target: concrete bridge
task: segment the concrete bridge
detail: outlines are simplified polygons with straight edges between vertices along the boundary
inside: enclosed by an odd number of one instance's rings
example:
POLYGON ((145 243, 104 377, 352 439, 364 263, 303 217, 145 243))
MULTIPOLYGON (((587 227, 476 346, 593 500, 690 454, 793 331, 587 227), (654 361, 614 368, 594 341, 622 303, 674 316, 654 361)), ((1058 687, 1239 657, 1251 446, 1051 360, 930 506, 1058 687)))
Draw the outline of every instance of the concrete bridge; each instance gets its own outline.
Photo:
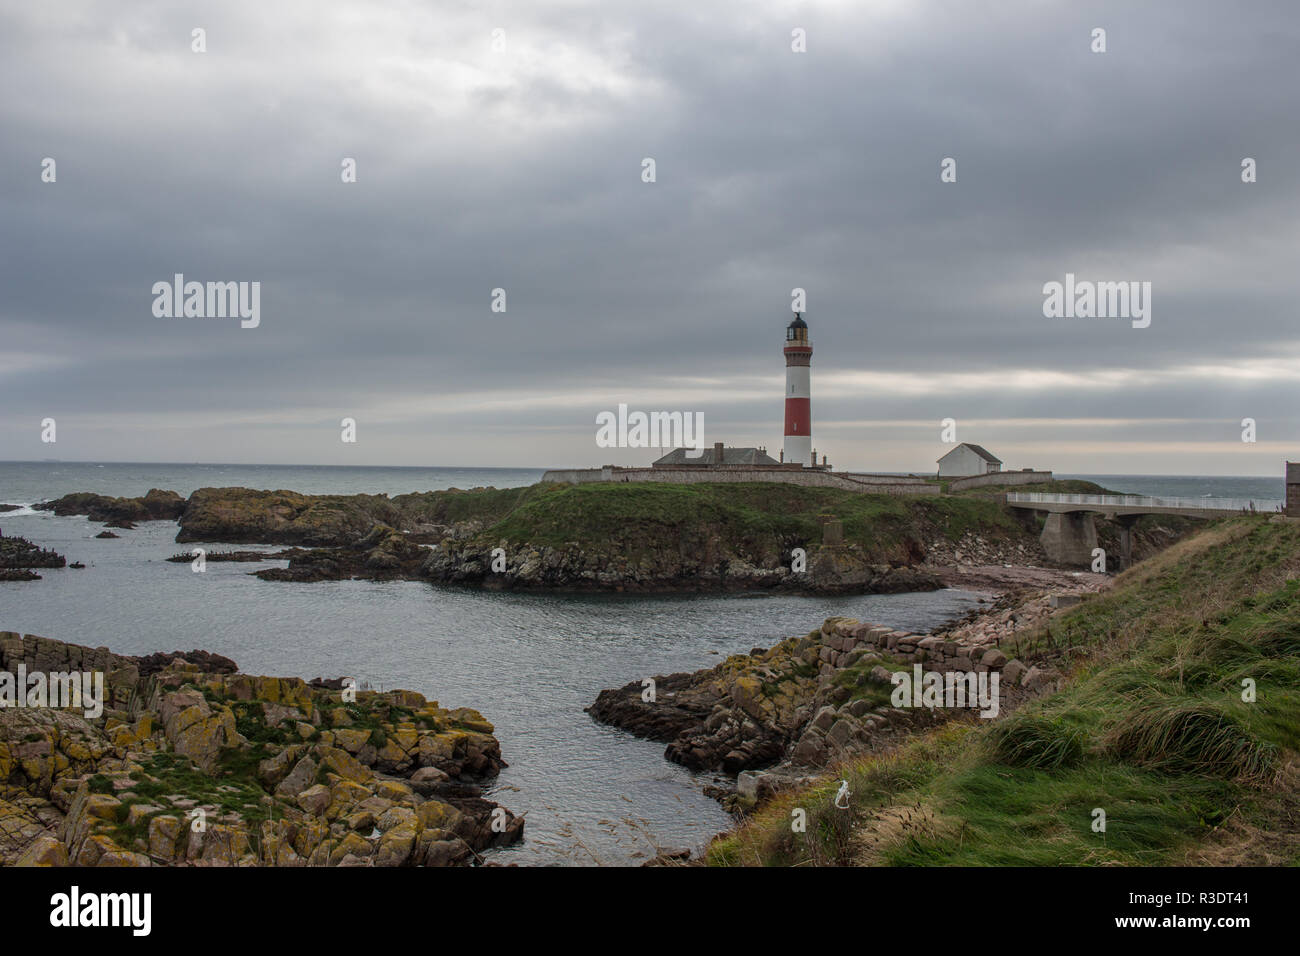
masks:
POLYGON ((1049 558, 1057 563, 1090 566, 1097 543, 1094 515, 1100 514, 1119 523, 1121 543, 1120 569, 1128 568, 1132 558, 1132 527, 1141 516, 1151 514, 1167 514, 1196 518, 1222 517, 1235 513, 1281 512, 1285 502, 1274 499, 1200 498, 1010 492, 1005 497, 1010 507, 1048 513, 1040 539, 1049 558))

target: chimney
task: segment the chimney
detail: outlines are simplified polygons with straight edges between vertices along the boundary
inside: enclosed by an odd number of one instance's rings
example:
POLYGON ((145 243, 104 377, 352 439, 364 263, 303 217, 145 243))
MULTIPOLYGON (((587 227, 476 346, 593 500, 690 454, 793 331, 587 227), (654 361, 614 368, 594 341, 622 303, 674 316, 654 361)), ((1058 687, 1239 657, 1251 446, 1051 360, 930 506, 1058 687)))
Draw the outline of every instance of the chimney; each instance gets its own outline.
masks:
POLYGON ((713 465, 716 467, 722 465, 724 460, 723 450, 724 446, 722 442, 715 442, 714 446, 713 465))

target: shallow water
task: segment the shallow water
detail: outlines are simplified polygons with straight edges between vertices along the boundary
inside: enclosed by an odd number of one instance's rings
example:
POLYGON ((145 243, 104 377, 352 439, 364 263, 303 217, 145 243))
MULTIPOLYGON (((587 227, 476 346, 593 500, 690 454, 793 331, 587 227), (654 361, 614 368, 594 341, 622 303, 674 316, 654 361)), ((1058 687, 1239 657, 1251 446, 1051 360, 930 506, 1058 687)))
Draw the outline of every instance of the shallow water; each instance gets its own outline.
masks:
MULTIPOLYGON (((105 541, 94 537, 103 527, 80 518, 33 514, 0 516, 3 533, 21 535, 88 565, 84 570, 42 570, 40 582, 0 582, 0 628, 134 654, 200 648, 231 656, 247 673, 310 677, 350 675, 380 688, 411 688, 448 706, 473 706, 494 723, 508 766, 488 794, 528 819, 524 844, 494 853, 501 861, 534 864, 637 863, 659 847, 701 846, 731 820, 700 788, 710 780, 663 760, 663 746, 593 722, 583 711, 601 690, 647 676, 710 666, 729 653, 745 652, 815 628, 827 615, 843 614, 910 630, 925 630, 966 611, 977 596, 952 590, 921 594, 832 598, 745 596, 670 597, 540 596, 441 588, 417 582, 327 582, 311 584, 264 582, 247 575, 260 564, 208 563, 204 574, 164 559, 194 546, 174 544, 175 523, 150 521, 105 541)), ((124 492, 142 494, 150 484, 124 492)))

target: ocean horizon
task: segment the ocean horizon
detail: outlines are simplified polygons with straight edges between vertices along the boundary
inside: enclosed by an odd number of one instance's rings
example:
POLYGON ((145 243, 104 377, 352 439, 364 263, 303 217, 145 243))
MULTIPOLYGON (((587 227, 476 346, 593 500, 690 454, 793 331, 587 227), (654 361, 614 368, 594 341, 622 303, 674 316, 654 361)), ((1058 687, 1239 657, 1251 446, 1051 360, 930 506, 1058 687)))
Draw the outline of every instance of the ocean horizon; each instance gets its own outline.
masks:
MULTIPOLYGON (((443 466, 60 461, 0 461, 0 504, 29 505, 70 493, 91 492, 112 496, 140 496, 153 487, 187 496, 199 488, 236 486, 265 490, 288 490, 308 494, 403 494, 456 488, 515 487, 536 483, 551 466, 443 466)), ((1167 475, 1104 473, 1055 473, 1058 480, 1089 480, 1115 492, 1158 496, 1278 499, 1285 497, 1284 481, 1280 472, 1273 476, 1167 475)), ((880 474, 921 474, 901 471, 880 474)))

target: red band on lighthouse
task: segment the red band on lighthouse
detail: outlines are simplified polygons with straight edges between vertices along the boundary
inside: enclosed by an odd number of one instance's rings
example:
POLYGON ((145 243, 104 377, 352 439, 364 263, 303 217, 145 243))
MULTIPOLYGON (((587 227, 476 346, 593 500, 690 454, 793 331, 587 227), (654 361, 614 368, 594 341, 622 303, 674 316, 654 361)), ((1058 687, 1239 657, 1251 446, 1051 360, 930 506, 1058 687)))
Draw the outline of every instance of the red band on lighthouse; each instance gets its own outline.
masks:
POLYGON ((811 438, 811 409, 810 398, 800 398, 789 397, 786 399, 784 436, 788 437, 799 436, 811 438))

